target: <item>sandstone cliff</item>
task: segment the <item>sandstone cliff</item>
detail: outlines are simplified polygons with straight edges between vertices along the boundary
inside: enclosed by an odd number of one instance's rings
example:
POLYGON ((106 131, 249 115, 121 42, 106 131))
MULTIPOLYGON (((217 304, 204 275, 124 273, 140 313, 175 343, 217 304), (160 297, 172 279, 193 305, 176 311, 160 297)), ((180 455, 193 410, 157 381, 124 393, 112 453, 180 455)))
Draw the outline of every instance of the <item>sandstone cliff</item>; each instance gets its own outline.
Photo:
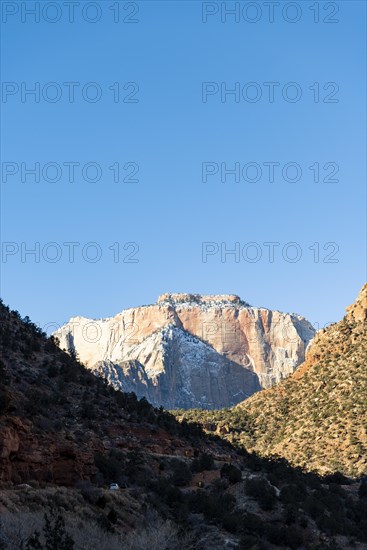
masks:
POLYGON ((82 317, 75 317, 55 333, 63 349, 75 351, 83 363, 94 372, 107 378, 112 385, 125 391, 133 391, 140 397, 144 396, 156 406, 162 405, 167 408, 219 408, 235 405, 262 388, 268 388, 293 372, 304 359, 306 347, 315 334, 314 328, 303 317, 266 309, 252 307, 235 295, 204 296, 191 294, 163 294, 154 305, 127 309, 114 317, 95 321, 82 317))

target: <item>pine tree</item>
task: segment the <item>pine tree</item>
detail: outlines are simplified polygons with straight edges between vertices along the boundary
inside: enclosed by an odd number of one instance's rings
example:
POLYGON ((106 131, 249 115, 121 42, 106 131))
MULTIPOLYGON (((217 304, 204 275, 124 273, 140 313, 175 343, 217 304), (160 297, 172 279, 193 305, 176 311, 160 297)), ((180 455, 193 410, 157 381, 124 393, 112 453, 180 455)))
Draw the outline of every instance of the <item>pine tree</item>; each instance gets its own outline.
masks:
POLYGON ((36 530, 29 538, 26 543, 26 550, 42 550, 42 545, 40 541, 40 533, 36 530))
POLYGON ((50 516, 45 512, 45 525, 43 529, 46 543, 45 550, 74 550, 74 542, 71 536, 67 532, 65 526, 65 521, 62 515, 54 509, 52 508, 50 512, 50 516))

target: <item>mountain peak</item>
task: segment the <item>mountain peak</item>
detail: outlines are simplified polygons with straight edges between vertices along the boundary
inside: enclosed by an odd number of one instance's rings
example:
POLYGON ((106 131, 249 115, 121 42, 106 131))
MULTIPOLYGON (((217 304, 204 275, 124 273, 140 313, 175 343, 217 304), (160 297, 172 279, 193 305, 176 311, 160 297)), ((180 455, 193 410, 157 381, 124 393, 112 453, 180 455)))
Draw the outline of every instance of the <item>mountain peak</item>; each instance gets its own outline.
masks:
POLYGON ((195 294, 187 293, 164 293, 158 297, 157 303, 160 304, 170 302, 168 303, 181 304, 185 303, 196 304, 207 304, 221 304, 243 306, 250 306, 246 302, 242 301, 238 295, 230 294, 208 295, 195 294))
POLYGON ((131 308, 123 311, 115 317, 94 321, 83 318, 63 326, 55 333, 63 349, 76 351, 80 359, 89 369, 100 372, 100 364, 107 365, 105 369, 108 378, 115 375, 120 366, 128 361, 136 360, 144 367, 145 385, 141 385, 133 370, 126 370, 123 366, 118 379, 123 388, 129 387, 129 392, 137 384, 135 391, 155 404, 170 408, 194 407, 217 408, 234 405, 263 387, 269 387, 293 372, 304 359, 306 347, 315 334, 314 327, 305 319, 276 311, 251 307, 234 294, 205 295, 184 293, 176 294, 167 293, 160 296, 157 303, 148 307, 131 308), (187 390, 183 401, 182 393, 184 386, 187 390))

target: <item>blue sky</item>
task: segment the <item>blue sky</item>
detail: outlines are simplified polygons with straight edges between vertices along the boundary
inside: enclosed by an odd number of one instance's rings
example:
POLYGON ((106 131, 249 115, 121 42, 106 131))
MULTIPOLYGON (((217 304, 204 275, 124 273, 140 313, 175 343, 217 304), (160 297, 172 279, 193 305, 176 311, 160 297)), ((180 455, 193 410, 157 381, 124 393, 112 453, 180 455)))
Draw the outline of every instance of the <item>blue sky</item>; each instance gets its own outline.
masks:
MULTIPOLYGON (((235 293, 253 305, 300 313, 318 326, 340 319, 366 279, 365 104, 365 2, 333 2, 340 10, 334 17, 324 2, 320 2, 320 23, 315 23, 310 1, 296 2, 302 12, 298 22, 289 23, 279 10, 271 24, 263 1, 257 3, 262 16, 255 24, 229 15, 223 24, 219 12, 202 21, 202 10, 216 9, 221 3, 211 2, 209 9, 200 2, 138 2, 137 24, 122 21, 135 10, 134 3, 120 2, 120 21, 115 24, 110 6, 117 3, 108 1, 97 3, 101 18, 94 24, 85 20, 80 10, 88 2, 80 2, 72 24, 62 2, 60 21, 50 23, 56 12, 41 13, 39 23, 21 12, 23 2, 9 2, 2 26, 2 78, 6 85, 2 107, 2 295, 5 302, 43 326, 48 322, 63 323, 71 316, 106 317, 130 306, 151 303, 163 292, 235 293), (260 181, 220 177, 221 163, 226 167, 261 166, 260 181), (239 86, 241 96, 212 94, 203 102, 203 81, 228 90, 239 86), (124 177, 138 166, 137 182, 114 182, 111 166, 118 162, 124 177), (40 99, 37 103, 32 95, 21 97, 22 81, 28 89, 39 83, 40 99), (202 182, 202 172, 205 161, 219 171, 202 182), (41 175, 38 183, 21 165, 29 168, 39 162, 41 175), (50 181, 57 173, 43 169, 53 162, 62 170, 58 181, 50 181), (302 174, 298 182, 292 167, 282 175, 285 164, 296 163, 302 174), (268 162, 278 162, 273 183, 268 180, 268 162), (211 242, 214 253, 203 262, 203 243, 211 242), (82 169, 88 162, 98 166, 100 178, 94 181, 93 165, 85 174, 82 169), (268 101, 268 82, 277 82, 273 103, 268 101), (75 102, 69 102, 67 82, 75 82, 75 102), (66 163, 78 162, 72 183, 66 163), (118 81, 121 94, 118 103, 110 87, 118 81), (336 182, 322 181, 337 166, 336 182), (303 95, 297 103, 285 100, 292 95, 297 90, 303 95), (69 261, 70 242, 76 243, 74 263, 69 261), (273 263, 269 259, 269 242, 276 244, 273 263), (257 103, 248 100, 257 89, 262 93, 257 103), (103 94, 98 102, 88 101, 96 90, 103 94), (320 182, 314 182, 315 163, 319 163, 320 182), (39 246, 39 257, 23 251, 39 246), (241 257, 224 253, 238 246, 241 257), (59 89, 62 93, 59 102, 50 100, 59 89), (324 23, 324 17, 339 19, 337 23, 324 23), (315 101, 316 82, 320 90, 319 102, 315 101), (302 254, 298 262, 286 261, 293 256, 302 254), (117 247, 119 242, 120 262, 114 257, 117 247), (15 3, 20 10, 11 16, 15 3), (139 100, 125 103, 123 97, 139 100), (92 263, 95 253, 102 257, 92 263)), ((85 17, 94 18, 93 6, 85 17)), ((291 9, 285 17, 296 17, 291 9)))

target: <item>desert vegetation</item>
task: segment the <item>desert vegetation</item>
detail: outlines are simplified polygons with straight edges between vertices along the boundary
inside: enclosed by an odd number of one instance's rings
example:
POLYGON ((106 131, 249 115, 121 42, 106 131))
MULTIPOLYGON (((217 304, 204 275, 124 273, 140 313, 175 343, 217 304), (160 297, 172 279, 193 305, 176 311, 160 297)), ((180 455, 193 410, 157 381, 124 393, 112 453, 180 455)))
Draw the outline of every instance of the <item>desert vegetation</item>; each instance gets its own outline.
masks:
MULTIPOLYGON (((0 345, 2 353, 0 393, 3 397, 0 418, 0 549, 5 550, 23 548, 27 550, 141 549, 194 550, 233 548, 245 549, 300 548, 367 548, 367 492, 365 479, 351 479, 340 473, 322 476, 288 464, 283 458, 261 457, 242 443, 261 433, 250 408, 203 412, 198 411, 176 412, 178 418, 163 409, 155 409, 144 399, 138 400, 135 395, 118 392, 90 373, 73 357, 61 351, 53 339, 48 339, 27 319, 1 305, 0 310, 0 345), (118 491, 109 491, 109 483, 119 483, 118 491)), ((280 408, 292 405, 289 399, 280 408)))
POLYGON ((180 419, 202 425, 206 432, 216 434, 237 447, 256 452, 265 457, 284 457, 292 464, 308 471, 315 471, 321 474, 331 474, 337 472, 357 479, 367 473, 367 322, 354 320, 353 315, 347 315, 342 321, 321 331, 313 342, 306 361, 295 374, 273 388, 257 394, 235 408, 216 411, 193 410, 189 411, 176 411, 176 416, 180 419))

